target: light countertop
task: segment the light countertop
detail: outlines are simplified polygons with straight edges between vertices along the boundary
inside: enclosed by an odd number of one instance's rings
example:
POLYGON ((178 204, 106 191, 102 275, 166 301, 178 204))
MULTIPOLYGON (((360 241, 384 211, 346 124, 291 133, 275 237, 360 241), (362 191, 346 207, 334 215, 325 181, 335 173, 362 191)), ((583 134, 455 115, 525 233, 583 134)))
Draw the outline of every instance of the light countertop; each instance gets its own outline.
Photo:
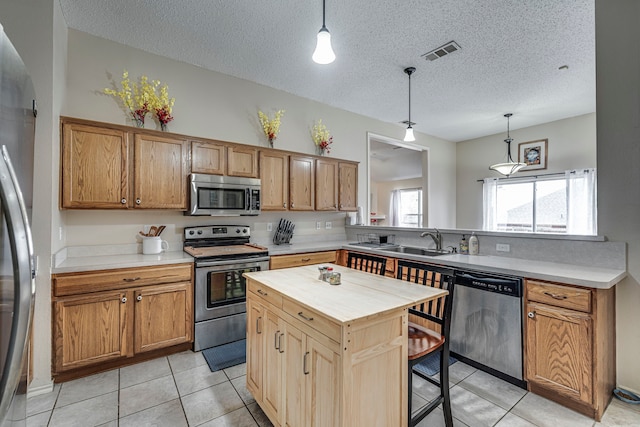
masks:
POLYGON ((118 254, 71 257, 65 259, 58 265, 52 268, 53 274, 109 269, 128 268, 170 264, 189 263, 193 263, 193 257, 182 251, 171 251, 153 255, 135 254, 118 254))
POLYGON ((345 323, 377 314, 410 307, 418 303, 436 298, 447 293, 446 291, 382 276, 376 276, 356 270, 332 264, 326 264, 341 274, 341 285, 333 285, 318 279, 318 266, 307 266, 278 270, 273 270, 247 273, 243 275, 285 296, 323 314, 339 323, 345 323))
MULTIPOLYGON (((458 268, 520 276, 527 278, 558 282, 593 288, 607 289, 615 285, 628 274, 625 270, 530 260, 518 258, 483 255, 463 255, 459 254, 443 255, 435 257, 396 253, 379 249, 350 244, 346 241, 336 241, 332 242, 311 242, 286 245, 266 245, 271 256, 342 249, 353 250, 391 257, 434 263, 458 268)), ((181 251, 171 251, 155 255, 116 253, 108 253, 104 255, 94 255, 67 257, 52 268, 52 274, 106 269, 110 269, 193 262, 193 257, 181 251)))
POLYGON ((435 256, 424 256, 399 253, 354 245, 346 244, 342 248, 391 257, 427 262, 465 269, 511 275, 520 276, 527 278, 551 281, 570 284, 592 288, 608 289, 615 285, 628 274, 625 270, 614 269, 539 261, 516 258, 482 255, 467 255, 455 254, 435 256))

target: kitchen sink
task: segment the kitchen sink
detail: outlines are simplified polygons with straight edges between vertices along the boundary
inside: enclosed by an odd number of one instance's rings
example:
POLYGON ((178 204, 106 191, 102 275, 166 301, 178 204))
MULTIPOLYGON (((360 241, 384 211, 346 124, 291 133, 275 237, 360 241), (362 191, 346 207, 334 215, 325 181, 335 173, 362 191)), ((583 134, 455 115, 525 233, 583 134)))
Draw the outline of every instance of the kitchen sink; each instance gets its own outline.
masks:
POLYGON ((410 254, 414 255, 433 256, 437 256, 450 254, 450 252, 445 250, 440 250, 440 251, 433 249, 422 248, 418 247, 406 246, 395 246, 397 247, 384 248, 380 248, 383 250, 393 252, 410 254))

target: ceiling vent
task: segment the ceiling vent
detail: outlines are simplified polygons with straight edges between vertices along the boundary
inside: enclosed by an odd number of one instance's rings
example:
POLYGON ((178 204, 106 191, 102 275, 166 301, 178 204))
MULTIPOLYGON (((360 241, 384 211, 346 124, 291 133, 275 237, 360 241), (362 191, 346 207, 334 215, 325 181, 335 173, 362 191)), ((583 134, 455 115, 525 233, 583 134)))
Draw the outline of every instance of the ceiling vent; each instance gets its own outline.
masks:
POLYGON ((420 55, 429 61, 433 61, 456 51, 460 50, 462 48, 454 41, 450 41, 444 45, 422 55, 420 55))

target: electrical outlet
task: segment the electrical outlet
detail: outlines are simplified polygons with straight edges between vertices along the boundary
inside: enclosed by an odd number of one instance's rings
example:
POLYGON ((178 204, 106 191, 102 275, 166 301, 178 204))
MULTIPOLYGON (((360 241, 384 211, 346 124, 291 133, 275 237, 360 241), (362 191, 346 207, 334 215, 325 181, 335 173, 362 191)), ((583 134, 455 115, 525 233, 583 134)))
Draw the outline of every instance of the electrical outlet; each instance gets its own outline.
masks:
POLYGON ((496 244, 496 251, 501 252, 510 252, 510 245, 508 244, 496 244))
POLYGON ((332 227, 332 223, 331 221, 327 221, 326 223, 325 221, 325 229, 331 229, 332 227))
POLYGON ((316 224, 316 229, 319 230, 322 228, 322 225, 320 221, 317 221, 316 224))
POLYGON ((272 231, 272 228, 273 224, 271 223, 267 223, 266 230, 268 231, 272 231))

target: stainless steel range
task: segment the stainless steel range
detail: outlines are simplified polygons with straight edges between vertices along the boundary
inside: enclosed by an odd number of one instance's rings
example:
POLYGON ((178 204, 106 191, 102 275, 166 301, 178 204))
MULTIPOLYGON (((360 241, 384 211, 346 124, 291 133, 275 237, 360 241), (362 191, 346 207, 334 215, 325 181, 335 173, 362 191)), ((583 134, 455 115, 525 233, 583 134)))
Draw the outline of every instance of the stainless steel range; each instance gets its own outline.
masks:
POLYGON ((269 265, 268 249, 250 243, 250 227, 241 225, 185 227, 184 236, 184 251, 195 257, 195 290, 194 294, 195 322, 195 337, 194 350, 197 351, 246 338, 246 284, 242 273, 257 271, 268 270, 269 265))

